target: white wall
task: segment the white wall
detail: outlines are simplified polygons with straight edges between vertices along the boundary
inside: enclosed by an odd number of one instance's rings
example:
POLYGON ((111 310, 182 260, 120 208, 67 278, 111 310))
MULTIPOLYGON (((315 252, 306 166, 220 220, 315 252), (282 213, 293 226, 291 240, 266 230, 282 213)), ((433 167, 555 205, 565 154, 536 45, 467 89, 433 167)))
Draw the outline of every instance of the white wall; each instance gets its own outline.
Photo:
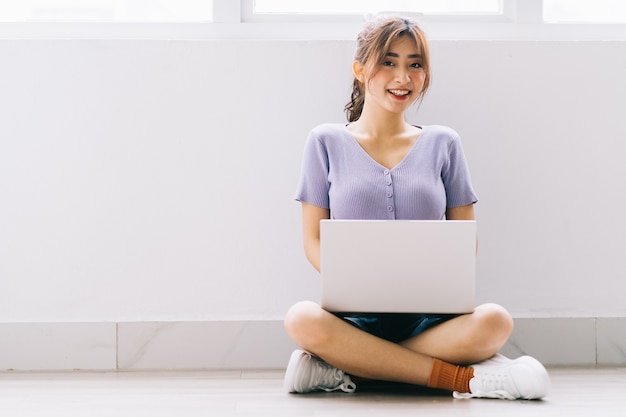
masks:
POLYGON ((477 191, 481 199, 477 208, 480 223, 479 300, 501 302, 517 316, 623 316, 625 312, 626 266, 623 260, 626 247, 626 218, 620 214, 626 200, 626 130, 623 99, 626 95, 626 58, 624 42, 442 42, 434 46, 435 88, 420 117, 429 122, 447 123, 457 128, 463 137, 477 191))
MULTIPOLYGON (((344 120, 342 109, 349 94, 352 41, 73 41, 5 40, 0 43, 0 322, 278 319, 295 300, 319 297, 317 276, 302 255, 298 204, 292 201, 299 172, 302 146, 309 128, 321 122, 344 120)), ((620 212, 626 201, 626 129, 621 118, 626 91, 624 42, 542 42, 432 41, 434 84, 422 107, 410 117, 415 123, 449 125, 461 133, 480 201, 477 207, 480 230, 478 302, 497 301, 519 316, 624 316, 626 219, 620 212)))

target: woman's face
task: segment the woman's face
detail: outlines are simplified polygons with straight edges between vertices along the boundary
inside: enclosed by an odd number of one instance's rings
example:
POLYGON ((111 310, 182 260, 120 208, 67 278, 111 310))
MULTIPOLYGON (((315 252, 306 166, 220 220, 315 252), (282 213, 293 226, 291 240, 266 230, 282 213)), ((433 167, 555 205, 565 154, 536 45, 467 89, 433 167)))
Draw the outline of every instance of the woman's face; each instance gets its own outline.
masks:
POLYGON ((388 52, 381 62, 374 64, 370 78, 365 80, 365 106, 374 105, 392 113, 403 112, 418 99, 423 89, 426 75, 422 66, 423 60, 419 49, 414 41, 409 36, 404 36, 393 42, 388 52))

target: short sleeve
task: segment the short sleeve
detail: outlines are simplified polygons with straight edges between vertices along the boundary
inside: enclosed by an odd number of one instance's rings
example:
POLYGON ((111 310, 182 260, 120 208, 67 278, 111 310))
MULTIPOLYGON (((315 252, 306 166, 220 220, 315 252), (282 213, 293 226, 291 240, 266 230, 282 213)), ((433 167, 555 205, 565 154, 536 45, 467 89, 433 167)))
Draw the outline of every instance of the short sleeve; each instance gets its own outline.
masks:
POLYGON ((329 161, 327 149, 320 137, 319 138, 314 129, 309 135, 305 144, 302 162, 302 169, 298 187, 295 196, 295 200, 317 206, 326 209, 330 209, 329 198, 329 191, 330 187, 329 176, 329 161))
POLYGON ((476 203, 478 200, 473 188, 467 162, 463 151, 461 142, 457 134, 449 144, 449 157, 448 162, 442 173, 442 178, 446 192, 447 206, 449 208, 458 207, 476 203))

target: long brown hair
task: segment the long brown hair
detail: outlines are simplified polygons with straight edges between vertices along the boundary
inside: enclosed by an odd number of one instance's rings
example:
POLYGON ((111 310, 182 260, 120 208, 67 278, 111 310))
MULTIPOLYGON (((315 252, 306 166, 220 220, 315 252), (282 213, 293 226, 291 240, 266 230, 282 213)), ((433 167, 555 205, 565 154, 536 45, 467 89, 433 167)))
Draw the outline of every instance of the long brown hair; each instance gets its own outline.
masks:
MULTIPOLYGON (((362 64, 366 69, 366 79, 374 75, 374 67, 381 62, 389 51, 392 43, 401 37, 408 36, 415 42, 422 56, 422 67, 425 74, 425 78, 422 90, 416 100, 422 99, 428 88, 430 83, 429 51, 425 35, 417 23, 407 18, 399 17, 383 17, 369 21, 360 32, 357 38, 357 47, 354 59, 362 64)), ((365 97, 365 85, 355 77, 353 81, 353 87, 350 100, 344 108, 349 122, 354 122, 360 118, 363 108, 365 97)))

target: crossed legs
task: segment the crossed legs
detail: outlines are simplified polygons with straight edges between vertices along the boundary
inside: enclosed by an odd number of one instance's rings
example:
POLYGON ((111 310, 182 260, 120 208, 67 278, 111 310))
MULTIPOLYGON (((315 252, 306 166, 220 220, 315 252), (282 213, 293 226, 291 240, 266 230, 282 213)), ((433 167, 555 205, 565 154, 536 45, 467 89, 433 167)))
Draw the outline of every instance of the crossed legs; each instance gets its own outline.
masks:
POLYGON ((326 362, 350 375, 366 379, 400 382, 426 386, 432 370, 433 357, 450 363, 464 365, 475 363, 489 358, 498 352, 508 338, 513 328, 513 322, 509 314, 501 307, 495 304, 485 304, 477 307, 473 313, 457 317, 429 329, 423 333, 398 344, 390 342, 367 333, 324 310, 316 303, 305 301, 296 304, 288 311, 285 320, 285 327, 290 337, 303 349, 318 356, 326 362))

